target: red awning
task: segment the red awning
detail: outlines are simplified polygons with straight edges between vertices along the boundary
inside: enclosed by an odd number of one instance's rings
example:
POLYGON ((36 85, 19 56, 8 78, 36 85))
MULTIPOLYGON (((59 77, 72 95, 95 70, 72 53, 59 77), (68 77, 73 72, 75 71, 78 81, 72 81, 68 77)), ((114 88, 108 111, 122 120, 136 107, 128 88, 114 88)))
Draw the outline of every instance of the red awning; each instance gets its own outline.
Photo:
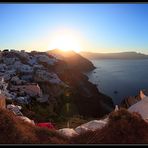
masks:
POLYGON ((55 129, 54 125, 53 124, 49 122, 44 122, 46 123, 37 123, 36 126, 43 127, 47 127, 49 129, 55 129))

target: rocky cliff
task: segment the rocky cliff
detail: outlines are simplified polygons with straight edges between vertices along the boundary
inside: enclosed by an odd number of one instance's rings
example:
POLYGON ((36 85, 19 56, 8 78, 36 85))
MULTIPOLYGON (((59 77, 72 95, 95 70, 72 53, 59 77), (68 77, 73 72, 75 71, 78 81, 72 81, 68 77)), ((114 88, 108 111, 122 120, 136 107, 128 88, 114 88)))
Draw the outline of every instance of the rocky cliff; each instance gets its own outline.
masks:
POLYGON ((88 60, 79 54, 73 51, 68 51, 64 52, 58 49, 53 49, 55 50, 52 50, 48 52, 49 54, 54 56, 60 60, 64 60, 66 63, 68 67, 68 68, 74 70, 75 68, 78 72, 79 71, 83 72, 93 70, 95 68, 93 64, 88 60))
POLYGON ((82 73, 88 71, 89 71, 95 68, 92 63, 88 60, 84 58, 78 54, 72 51, 64 53, 58 50, 54 50, 49 52, 50 53, 54 56, 64 60, 65 63, 62 63, 62 62, 56 65, 55 66, 55 70, 60 79, 65 83, 70 86, 71 89, 73 93, 72 97, 72 101, 75 105, 75 109, 79 112, 80 115, 94 117, 100 117, 112 111, 113 107, 113 103, 111 98, 105 95, 98 91, 97 87, 93 84, 88 81, 88 77, 82 73), (62 66, 64 70, 60 70, 62 66))
POLYGON ((86 117, 101 117, 108 113, 112 111, 113 107, 112 99, 103 94, 98 91, 97 87, 89 82, 87 77, 83 73, 87 71, 91 70, 95 68, 91 62, 78 54, 72 51, 66 53, 58 50, 54 50, 49 52, 39 52, 33 51, 31 52, 17 51, 2 51, 0 54, 1 58, 0 65, 0 75, 8 84, 7 90, 5 90, 5 94, 11 99, 19 102, 20 103, 25 103, 29 104, 30 108, 37 113, 42 113, 37 118, 44 117, 46 114, 46 119, 53 118, 51 117, 53 114, 58 117, 62 115, 65 116, 66 114, 64 110, 69 104, 69 114, 68 116, 77 114, 82 115, 86 117), (25 92, 19 90, 19 93, 13 90, 12 86, 16 86, 25 85, 25 87, 30 83, 34 88, 38 88, 38 86, 34 86, 34 83, 39 85, 42 92, 40 96, 33 96, 25 92), (35 104, 35 107, 31 106, 35 104), (43 103, 40 105, 38 104, 43 103))

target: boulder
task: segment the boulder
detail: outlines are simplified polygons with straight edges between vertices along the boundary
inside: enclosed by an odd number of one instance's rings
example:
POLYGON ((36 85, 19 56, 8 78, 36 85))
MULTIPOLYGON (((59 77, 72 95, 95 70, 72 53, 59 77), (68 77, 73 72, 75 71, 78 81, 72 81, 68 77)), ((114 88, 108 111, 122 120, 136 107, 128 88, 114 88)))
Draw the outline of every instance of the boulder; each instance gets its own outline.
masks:
POLYGON ((81 125, 76 128, 75 127, 75 131, 79 134, 83 133, 87 131, 95 131, 95 130, 103 128, 107 123, 107 120, 93 120, 89 122, 81 125))
POLYGON ((57 132, 64 136, 68 137, 68 138, 78 135, 78 134, 74 129, 70 128, 65 128, 57 130, 57 132))
POLYGON ((25 122, 31 123, 31 124, 35 125, 34 121, 29 119, 28 117, 24 116, 18 116, 16 117, 24 121, 25 122))

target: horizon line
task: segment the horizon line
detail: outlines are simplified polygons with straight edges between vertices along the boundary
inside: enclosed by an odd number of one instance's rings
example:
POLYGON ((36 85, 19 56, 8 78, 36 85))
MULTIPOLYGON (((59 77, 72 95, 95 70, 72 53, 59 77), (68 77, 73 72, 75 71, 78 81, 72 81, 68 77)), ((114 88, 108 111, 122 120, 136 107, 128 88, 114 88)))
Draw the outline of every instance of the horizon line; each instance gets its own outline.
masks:
MULTIPOLYGON (((84 53, 82 52, 88 53, 101 54, 110 54, 123 53, 133 53, 131 52, 141 54, 148 55, 148 54, 138 51, 126 51, 112 52, 101 52, 87 51, 82 50, 78 53, 84 53)), ((21 49, 5 48, 6 49, 0 49, 0 51, 8 50, 9 51, 21 51, 30 52, 34 51, 43 52, 47 52, 51 50, 56 50, 54 49, 49 49, 42 51, 42 49, 38 50, 37 48, 37 50, 33 50, 21 49)), ((61 50, 63 49, 58 49, 60 50, 61 50)), ((76 52, 73 50, 72 50, 72 51, 76 52)), ((59 48, 55 48, 57 49, 59 48)))

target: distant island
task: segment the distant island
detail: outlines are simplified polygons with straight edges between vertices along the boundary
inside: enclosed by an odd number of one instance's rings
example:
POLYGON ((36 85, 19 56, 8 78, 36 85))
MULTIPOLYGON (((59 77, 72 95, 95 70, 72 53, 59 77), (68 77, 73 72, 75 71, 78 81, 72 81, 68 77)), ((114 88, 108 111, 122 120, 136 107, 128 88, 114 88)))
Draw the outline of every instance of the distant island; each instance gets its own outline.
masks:
POLYGON ((84 56, 85 58, 92 59, 148 59, 148 55, 142 53, 132 52, 126 52, 112 53, 100 53, 86 52, 80 52, 80 55, 84 56))

